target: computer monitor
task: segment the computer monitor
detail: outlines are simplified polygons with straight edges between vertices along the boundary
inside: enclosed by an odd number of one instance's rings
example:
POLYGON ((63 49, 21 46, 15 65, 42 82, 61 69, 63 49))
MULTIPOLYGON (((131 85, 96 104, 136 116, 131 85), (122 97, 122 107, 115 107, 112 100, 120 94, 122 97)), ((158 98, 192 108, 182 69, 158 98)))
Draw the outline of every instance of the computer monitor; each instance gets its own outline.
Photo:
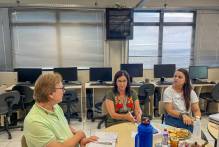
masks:
POLYGON ((24 82, 33 84, 42 73, 42 69, 40 68, 15 68, 14 71, 17 72, 18 82, 24 82))
POLYGON ((112 81, 112 68, 110 67, 92 67, 91 69, 90 67, 89 78, 90 76, 90 81, 96 81, 101 83, 102 82, 108 81, 112 81))
POLYGON ((191 66, 190 65, 189 70, 190 79, 194 81, 194 80, 203 79, 208 79, 208 66, 191 66))
POLYGON ((70 82, 71 81, 76 81, 78 80, 77 75, 77 67, 57 67, 59 68, 54 68, 54 72, 56 72, 62 75, 63 79, 63 82, 66 83, 70 82))
POLYGON ((143 64, 121 64, 120 67, 121 70, 123 70, 127 71, 130 77, 131 82, 132 82, 132 78, 135 77, 143 77, 143 64))
POLYGON ((157 64, 155 65, 154 66, 154 78, 160 78, 160 81, 161 83, 165 81, 165 78, 172 78, 174 75, 176 69, 176 65, 174 64, 157 64))

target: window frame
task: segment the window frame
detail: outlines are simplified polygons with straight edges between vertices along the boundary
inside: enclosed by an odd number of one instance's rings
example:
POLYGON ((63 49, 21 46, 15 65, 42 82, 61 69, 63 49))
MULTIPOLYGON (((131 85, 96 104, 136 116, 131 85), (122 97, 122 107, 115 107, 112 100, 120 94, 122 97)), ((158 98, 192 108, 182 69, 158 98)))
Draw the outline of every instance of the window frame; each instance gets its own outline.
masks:
MULTIPOLYGON (((162 56, 163 50, 163 30, 165 26, 191 26, 192 28, 191 44, 190 57, 190 65, 194 65, 194 49, 195 35, 196 23, 195 25, 196 19, 196 11, 188 10, 135 10, 134 13, 142 12, 145 13, 159 13, 159 22, 134 22, 134 27, 137 26, 157 26, 159 27, 158 40, 158 55, 156 56, 158 59, 157 64, 162 64, 162 60, 163 54, 162 56), (170 13, 193 13, 193 22, 164 22, 164 13, 167 13, 165 12, 170 13)), ((129 57, 149 57, 147 56, 130 56, 129 53, 130 48, 129 47, 129 40, 128 43, 128 63, 129 61, 129 57)), ((152 68, 154 67, 150 68, 148 69, 154 69, 152 68)), ((146 69, 145 67, 144 69, 146 69)))

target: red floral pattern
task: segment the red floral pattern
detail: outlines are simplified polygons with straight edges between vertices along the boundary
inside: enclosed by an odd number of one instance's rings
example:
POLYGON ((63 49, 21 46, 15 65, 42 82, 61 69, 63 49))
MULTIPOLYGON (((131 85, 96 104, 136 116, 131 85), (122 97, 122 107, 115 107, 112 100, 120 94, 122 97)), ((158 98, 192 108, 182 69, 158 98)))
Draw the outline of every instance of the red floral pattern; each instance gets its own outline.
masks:
MULTIPOLYGON (((115 99, 115 111, 118 112, 119 112, 119 110, 123 108, 123 104, 121 100, 120 101, 119 96, 116 96, 115 99)), ((126 105, 129 109, 133 110, 134 109, 134 105, 133 98, 131 97, 127 97, 127 101, 126 105)))

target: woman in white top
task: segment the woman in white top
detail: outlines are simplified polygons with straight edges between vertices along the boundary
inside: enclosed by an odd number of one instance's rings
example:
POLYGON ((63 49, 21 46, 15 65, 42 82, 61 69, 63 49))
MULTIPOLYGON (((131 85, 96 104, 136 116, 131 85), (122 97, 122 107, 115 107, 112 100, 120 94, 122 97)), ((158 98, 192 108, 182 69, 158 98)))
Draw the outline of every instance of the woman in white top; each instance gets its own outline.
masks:
POLYGON ((165 104, 165 109, 167 113, 165 117, 165 124, 180 128, 184 128, 190 130, 192 133, 193 129, 193 123, 194 117, 193 119, 192 115, 196 118, 200 118, 201 114, 199 106, 199 100, 191 85, 189 75, 187 71, 187 70, 181 68, 175 71, 174 78, 173 84, 166 89, 165 89, 163 97, 163 100, 165 104))

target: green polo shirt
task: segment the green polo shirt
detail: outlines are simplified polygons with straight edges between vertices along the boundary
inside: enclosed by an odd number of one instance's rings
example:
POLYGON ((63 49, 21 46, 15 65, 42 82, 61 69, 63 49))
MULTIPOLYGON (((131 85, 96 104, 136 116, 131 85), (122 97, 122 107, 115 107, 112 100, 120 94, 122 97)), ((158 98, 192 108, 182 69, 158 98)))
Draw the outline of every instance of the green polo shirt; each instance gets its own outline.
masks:
POLYGON ((54 112, 49 111, 41 107, 36 104, 35 103, 31 110, 26 117, 24 121, 24 136, 25 136, 28 147, 43 147, 53 140, 56 140, 60 142, 63 142, 68 139, 72 137, 73 137, 73 135, 62 110, 60 106, 57 103, 54 107, 54 112))

